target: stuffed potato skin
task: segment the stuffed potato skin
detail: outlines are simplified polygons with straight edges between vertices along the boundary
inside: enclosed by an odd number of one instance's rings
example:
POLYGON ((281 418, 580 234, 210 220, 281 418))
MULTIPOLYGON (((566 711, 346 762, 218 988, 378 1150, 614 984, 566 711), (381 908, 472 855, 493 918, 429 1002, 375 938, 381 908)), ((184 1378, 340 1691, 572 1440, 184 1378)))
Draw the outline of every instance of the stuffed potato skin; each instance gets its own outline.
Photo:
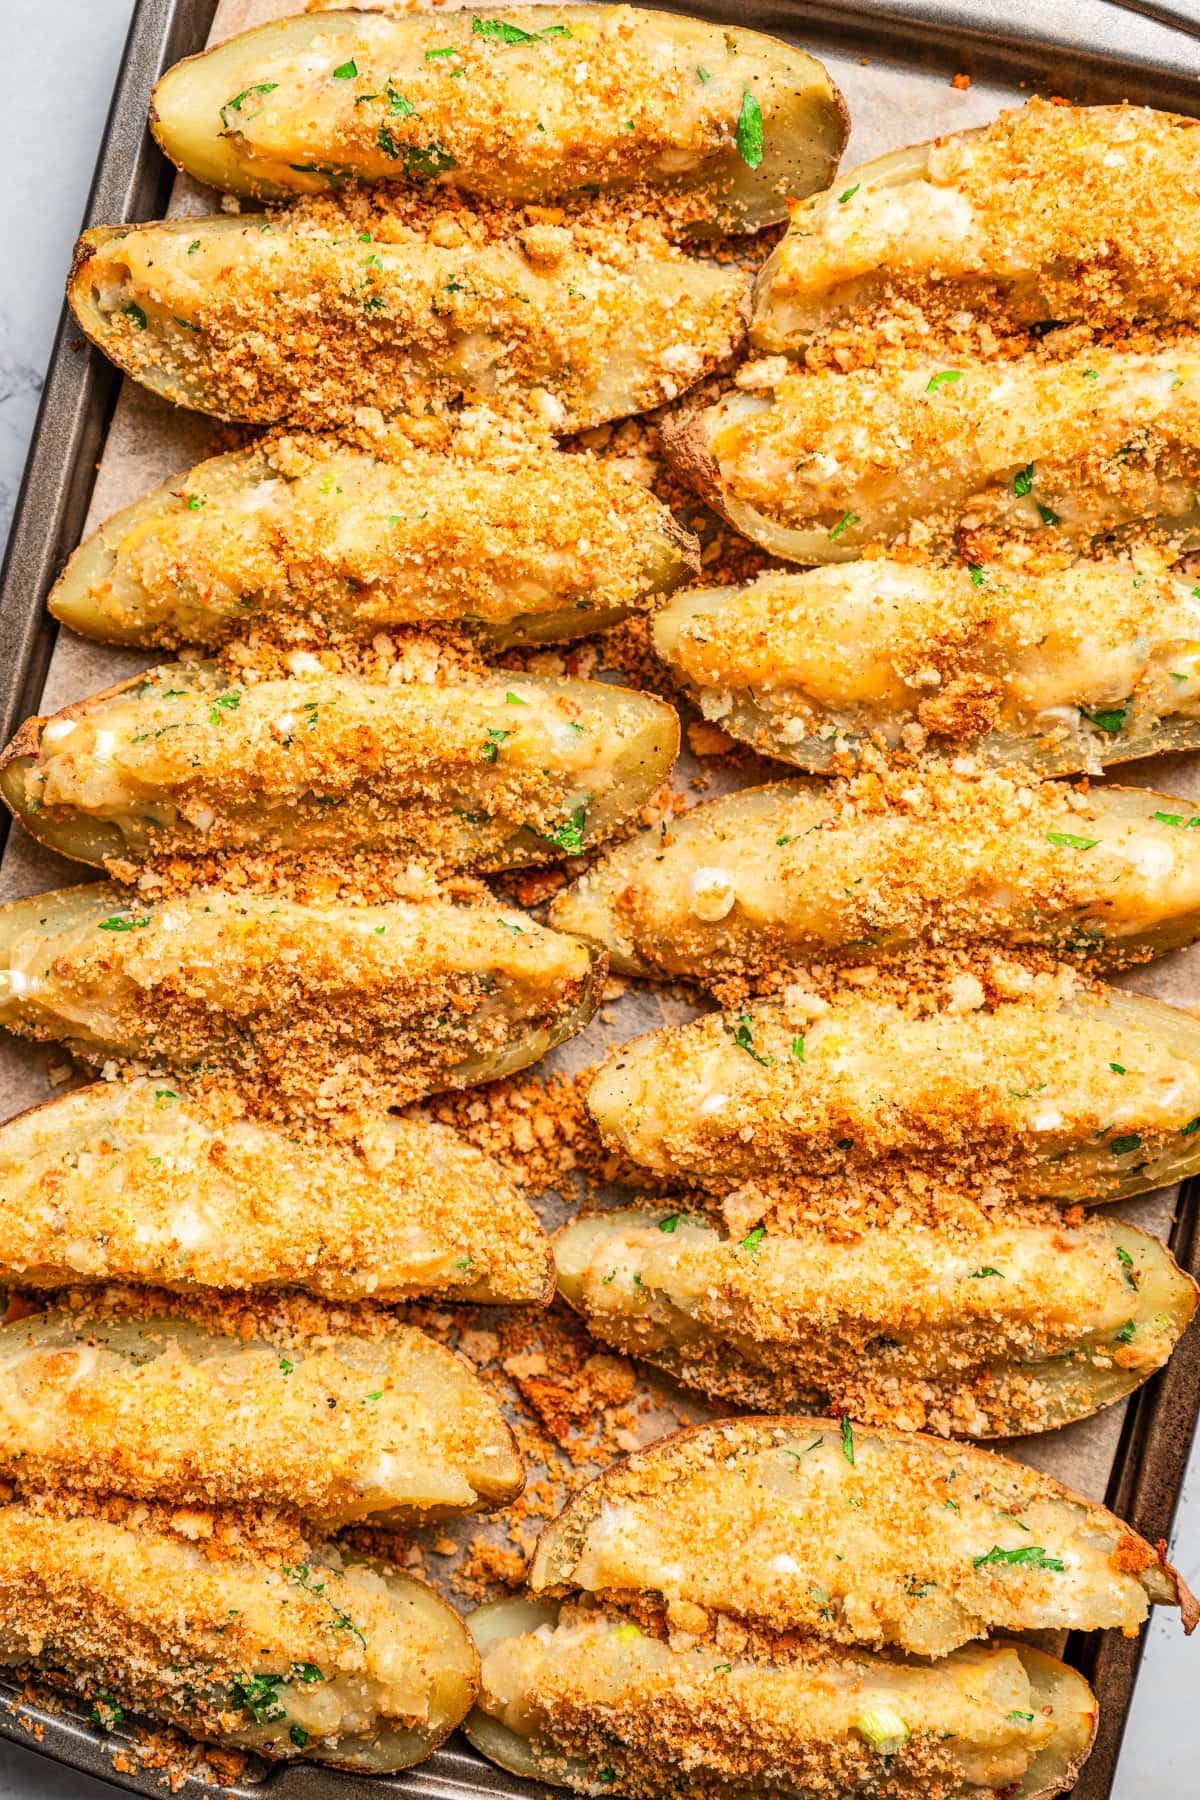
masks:
POLYGON ((49 609, 63 624, 97 641, 174 648, 185 643, 213 647, 253 629, 301 643, 374 636, 382 628, 454 623, 498 650, 514 643, 570 638, 604 629, 700 571, 696 541, 650 493, 597 458, 526 446, 516 466, 490 466, 412 447, 396 460, 385 460, 327 438, 284 438, 209 459, 112 516, 73 553, 49 597, 49 609))
POLYGON ((1084 546, 1127 526, 1158 525, 1187 536, 1200 526, 1200 357, 1184 348, 1141 353, 1098 349, 1051 363, 1029 355, 1001 363, 965 363, 955 369, 913 356, 897 356, 846 377, 840 370, 797 370, 776 359, 742 368, 739 386, 702 411, 677 417, 664 431, 664 444, 679 473, 744 536, 781 559, 816 564, 854 560, 866 546, 904 543, 908 534, 933 548, 956 549, 960 531, 988 530, 1056 549, 1084 546))
POLYGON ((189 1294, 211 1289, 266 1294, 291 1288, 331 1301, 391 1304, 429 1296, 510 1306, 547 1304, 553 1292, 552 1257, 541 1223, 497 1163, 435 1120, 376 1112, 357 1117, 346 1130, 296 1132, 294 1125, 250 1117, 232 1092, 189 1093, 152 1078, 91 1084, 24 1112, 0 1126, 0 1176, 6 1201, 0 1220, 0 1282, 27 1291, 132 1283, 189 1294))
POLYGON ((127 1709, 184 1729, 200 1739, 282 1760, 298 1758, 382 1775, 425 1759, 459 1722, 478 1688, 478 1657, 458 1616, 432 1589, 395 1568, 295 1534, 287 1546, 224 1548, 220 1517, 196 1518, 217 1528, 199 1542, 150 1521, 93 1514, 44 1501, 0 1507, 0 1658, 11 1666, 62 1674, 82 1695, 95 1694, 102 1718, 127 1709))
POLYGON ((542 226, 490 243, 448 248, 412 233, 399 242, 376 237, 366 244, 348 219, 342 231, 285 217, 222 216, 93 229, 80 238, 68 286, 68 300, 83 333, 130 377, 173 403, 223 419, 353 434, 365 409, 385 423, 417 411, 480 405, 542 431, 572 432, 649 409, 683 392, 739 349, 745 335, 746 279, 739 269, 649 248, 624 267, 577 247, 569 226, 542 226))
POLYGON ((793 209, 789 233, 773 253, 757 281, 752 339, 764 351, 799 354, 831 327, 851 321, 862 332, 898 302, 917 307, 926 327, 959 308, 980 311, 993 327, 1026 327, 1048 321, 1112 327, 1132 320, 1193 324, 1197 318, 1192 269, 1200 247, 1200 217, 1190 179, 1197 147, 1195 120, 1143 107, 1059 107, 1036 99, 980 128, 888 154, 842 175, 834 186, 793 209))
POLYGON ((656 1800, 677 1790, 679 1760, 686 1757, 690 1792, 709 1800, 734 1792, 819 1790, 834 1800, 849 1800, 878 1783, 881 1754, 912 1800, 1045 1800, 1070 1788, 1090 1748, 1097 1718, 1095 1697, 1077 1672, 1024 1645, 971 1647, 933 1664, 917 1664, 814 1644, 782 1653, 714 1640, 674 1649, 618 1611, 512 1599, 481 1608, 467 1619, 482 1658, 481 1694, 463 1729, 478 1751, 516 1774, 589 1793, 601 1786, 631 1800, 656 1800))
POLYGON ((248 1339, 181 1318, 123 1308, 116 1316, 54 1311, 0 1327, 0 1470, 30 1487, 191 1504, 296 1513, 326 1532, 357 1523, 391 1529, 509 1504, 522 1489, 522 1461, 498 1403, 465 1361, 417 1329, 398 1327, 377 1343, 346 1331, 312 1346, 248 1339))
POLYGON ((654 615, 655 646, 708 717, 764 753, 818 773, 871 752, 925 754, 946 761, 967 754, 981 767, 1028 769, 1043 776, 1072 773, 1200 745, 1200 666, 1196 660, 1200 597, 1194 582, 1124 562, 1079 562, 1053 573, 1028 573, 995 564, 942 568, 870 559, 802 572, 770 571, 742 589, 690 590, 654 615))
POLYGON ((868 1430, 822 1416, 730 1420, 684 1429, 609 1467, 580 1490, 540 1537, 529 1575, 529 1590, 538 1597, 564 1597, 577 1590, 621 1607, 644 1592, 785 1632, 797 1630, 831 1642, 938 1657, 995 1631, 1120 1628, 1132 1633, 1146 1621, 1151 1601, 1180 1608, 1186 1631, 1197 1623, 1197 1602, 1164 1556, 1110 1512, 1031 1468, 968 1446, 950 1446, 915 1433, 868 1430))
POLYGON ((487 201, 542 202, 641 185, 697 197, 696 229, 754 231, 785 219, 786 199, 826 185, 848 133, 844 102, 822 66, 803 51, 763 34, 632 7, 565 7, 441 14, 384 15, 350 10, 310 14, 262 26, 175 66, 155 87, 150 123, 161 148, 181 167, 210 186, 267 200, 330 189, 346 178, 408 182, 424 189, 446 184, 487 201))
POLYGON ((1095 1201, 1121 1198, 1181 1179, 1200 1165, 1200 1026, 1180 1009, 1109 987, 1065 989, 1058 978, 1031 979, 1026 992, 987 1005, 980 985, 914 992, 906 1005, 855 986, 840 988, 831 1000, 791 989, 785 1002, 749 1004, 743 1013, 715 1013, 635 1039, 610 1055, 590 1084, 588 1106, 608 1144, 653 1174, 726 1192, 742 1182, 887 1171, 902 1182, 907 1169, 923 1164, 944 1170, 950 1155, 959 1174, 1002 1179, 1015 1194, 1095 1201))
POLYGON ((456 906, 439 900, 371 906, 302 904, 278 896, 200 887, 175 900, 145 903, 114 887, 101 884, 44 894, 0 908, 0 1024, 24 1037, 62 1041, 85 1063, 101 1066, 110 1059, 241 1081, 264 1110, 300 1107, 328 1115, 345 1105, 398 1104, 439 1088, 475 1085, 526 1066, 582 1027, 596 1007, 601 956, 508 908, 456 906))
POLYGON ((1040 1215, 998 1220, 981 1211, 973 1221, 873 1228, 848 1241, 834 1241, 817 1230, 773 1221, 724 1237, 703 1218, 644 1210, 586 1215, 561 1229, 554 1240, 560 1294, 585 1317, 590 1333, 621 1352, 644 1359, 716 1401, 778 1411, 804 1406, 843 1411, 867 1423, 979 1438, 1030 1434, 1058 1428, 1126 1397, 1165 1364, 1196 1309, 1196 1288, 1158 1241, 1119 1220, 1066 1225, 1053 1206, 1040 1215))
POLYGON ((922 943, 968 947, 981 942, 1035 944, 1117 968, 1195 941, 1200 921, 1200 823, 1190 803, 1142 789, 1103 787, 1084 794, 1048 784, 1031 789, 1002 777, 911 776, 889 786, 874 782, 832 788, 797 781, 752 788, 698 806, 611 849, 551 904, 550 923, 605 948, 618 973, 756 987, 782 968, 831 957, 852 960, 915 949, 922 943))
POLYGON ((497 671, 463 684, 377 681, 338 672, 241 682, 204 663, 161 666, 47 718, 29 719, 0 758, 0 794, 31 836, 77 861, 115 870, 164 858, 249 850, 287 857, 321 850, 418 853, 443 867, 491 871, 545 861, 590 847, 646 802, 668 773, 680 741, 677 715, 663 701, 605 684, 497 671))

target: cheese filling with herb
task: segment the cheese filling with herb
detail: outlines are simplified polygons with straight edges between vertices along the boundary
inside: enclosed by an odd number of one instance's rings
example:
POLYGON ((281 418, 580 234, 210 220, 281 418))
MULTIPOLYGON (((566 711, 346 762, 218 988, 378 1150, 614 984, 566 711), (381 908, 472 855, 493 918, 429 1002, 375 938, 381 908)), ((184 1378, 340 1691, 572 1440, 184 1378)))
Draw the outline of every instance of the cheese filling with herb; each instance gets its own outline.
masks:
POLYGON ((746 278, 739 268, 687 257, 667 244, 625 244, 571 225, 539 223, 473 244, 461 234, 445 245, 417 226, 374 218, 364 237, 358 218, 325 201, 317 218, 240 215, 98 229, 81 238, 68 293, 81 329, 129 375, 174 402, 225 419, 351 432, 415 412, 483 405, 540 431, 569 432, 649 409, 680 394, 738 350, 745 336, 746 278))
POLYGON ((550 923, 606 947, 620 973, 687 977, 709 986, 754 989, 796 965, 833 955, 851 961, 931 944, 971 947, 981 942, 1031 943, 1117 966, 1190 942, 1200 928, 1200 815, 1189 802, 1141 789, 1108 787, 1084 791, 987 774, 971 780, 944 769, 918 774, 905 769, 829 786, 794 781, 749 789, 700 805, 611 849, 551 904, 550 923))
POLYGON ((770 754, 817 771, 869 747, 956 756, 966 750, 982 764, 1065 773, 1200 743, 1200 589, 1193 580, 1121 563, 1079 563, 1052 572, 1030 573, 996 563, 955 568, 867 560, 797 573, 771 571, 742 589, 691 590, 654 616, 654 646, 692 691, 705 717, 770 754))
POLYGON ((670 425, 666 441, 676 464, 743 535, 784 559, 818 563, 852 560, 865 545, 898 543, 953 548, 960 532, 992 532, 1027 539, 1042 548, 1062 549, 1138 522, 1192 532, 1200 522, 1194 493, 1200 484, 1200 356, 1182 347, 1146 352, 1097 349, 1052 363, 1028 355, 1001 363, 966 363, 946 382, 940 365, 900 353, 859 371, 795 370, 777 358, 741 368, 737 388, 707 409, 670 425))
POLYGON ((968 307, 1001 325, 1061 324, 1080 319, 1102 327, 1134 318, 1193 322, 1197 315, 1192 271, 1200 246, 1200 216, 1193 180, 1200 145, 1194 120, 1142 107, 1060 107, 1036 99, 981 128, 890 154, 840 176, 829 189, 795 208, 788 233, 764 271, 757 289, 754 340, 764 350, 800 349, 823 329, 851 314, 860 329, 875 312, 905 300, 933 313, 968 307))
POLYGON ((787 43, 753 32, 626 6, 540 7, 469 13, 327 13, 287 19, 241 35, 172 69, 155 88, 152 124, 165 151, 203 182, 268 198, 336 186, 343 179, 403 181, 425 188, 447 184, 486 200, 547 201, 575 194, 621 192, 638 183, 698 197, 683 216, 701 226, 754 230, 785 217, 785 198, 824 184, 835 166, 847 131, 841 98, 821 64, 787 43))
POLYGON ((1088 1415, 1133 1390, 1164 1364, 1195 1310, 1195 1288, 1157 1241, 1118 1220, 1067 1225, 1054 1205, 1027 1206, 1013 1219, 967 1208, 932 1226, 901 1223, 836 1237, 774 1217, 724 1237, 700 1215, 630 1211, 585 1215, 556 1234, 559 1291, 581 1313, 593 1335, 626 1354, 647 1360, 714 1399, 758 1410, 839 1410, 870 1423, 983 1437, 1044 1431, 1088 1415))
POLYGON ((415 851, 451 867, 498 868, 578 853, 646 801, 668 772, 679 742, 674 709, 650 697, 600 683, 501 673, 458 684, 367 680, 338 672, 236 683, 214 665, 167 665, 51 718, 30 720, 0 762, 0 791, 29 831, 67 855, 98 865, 238 849, 302 852, 321 848, 415 851))
POLYGON ((330 1531, 358 1522, 394 1527, 506 1504, 524 1485, 521 1461, 497 1402, 467 1363, 418 1330, 398 1326, 378 1342, 344 1332, 304 1347, 229 1336, 182 1318, 51 1312, 0 1327, 0 1469, 32 1486, 221 1506, 270 1508, 297 1513, 330 1531))
POLYGON ((603 628, 699 570, 694 541, 648 491, 600 458, 523 445, 518 455, 497 444, 489 461, 410 446, 387 461, 326 439, 299 436, 210 459, 108 520, 72 557, 48 602, 57 618, 84 634, 119 643, 214 645, 253 628, 298 641, 373 635, 383 627, 457 622, 498 645, 513 639, 567 637, 603 628))
POLYGON ((1021 969, 1014 993, 989 1005, 977 976, 927 988, 915 983, 903 999, 848 983, 828 998, 794 986, 781 1002, 749 1004, 743 1012, 715 1013, 635 1039, 611 1054, 592 1081, 587 1103, 607 1143, 652 1173, 727 1191, 741 1182, 888 1168, 902 1181, 911 1168, 941 1169, 951 1157, 958 1173, 994 1179, 1023 1194, 1108 1199, 1155 1188, 1200 1165, 1200 1027, 1187 1013, 1146 998, 1021 969))
POLYGON ((298 903, 281 895, 199 888, 175 899, 142 903, 121 890, 100 884, 46 894, 0 907, 0 1024, 26 1037, 64 1041, 82 1061, 101 1066, 109 1059, 239 1080, 261 1108, 300 1107, 323 1114, 369 1103, 398 1104, 438 1088, 466 1086, 522 1068, 584 1024, 596 1005, 597 956, 573 939, 545 930, 523 913, 493 905, 459 906, 441 900, 375 905, 298 903))
POLYGON ((61 1673, 84 1696, 94 1696, 93 1717, 111 1727, 129 1710, 181 1727, 198 1738, 282 1759, 295 1757, 383 1774, 423 1759, 460 1720, 475 1694, 478 1662, 460 1618, 430 1589, 399 1570, 289 1532, 260 1546, 250 1531, 242 1543, 228 1542, 220 1515, 197 1513, 172 1521, 112 1502, 95 1514, 44 1499, 0 1506, 0 1659, 12 1667, 61 1673))
POLYGON ((989 1798, 1011 1791, 1045 1752, 1063 1772, 1090 1737, 1087 1688, 1073 1676, 1061 1710, 1045 1702, 1057 1666, 1015 1647, 966 1648, 933 1665, 915 1665, 797 1641, 773 1657, 746 1653, 719 1640, 692 1648, 671 1647, 619 1613, 568 1605, 537 1627, 502 1639, 483 1650, 481 1694, 472 1721, 471 1737, 498 1760, 525 1749, 521 1769, 591 1793, 601 1784, 640 1800, 672 1792, 683 1763, 691 1792, 710 1800, 742 1789, 815 1790, 841 1799, 879 1782, 883 1755, 890 1778, 916 1797, 975 1791, 989 1798))
POLYGON ((93 1084, 26 1112, 0 1126, 0 1281, 23 1289, 131 1282, 181 1291, 297 1289, 329 1300, 392 1303, 432 1294, 509 1305, 543 1302, 552 1284, 549 1244, 538 1219, 497 1163, 435 1121, 371 1111, 338 1121, 328 1130, 251 1118, 234 1091, 186 1092, 164 1078, 93 1084))
POLYGON ((1172 1569, 1117 1517, 1028 1467, 965 1446, 947 1447, 910 1433, 866 1431, 854 1423, 802 1418, 727 1421, 683 1430, 613 1466, 583 1488, 541 1536, 529 1579, 537 1595, 579 1589, 619 1606, 653 1593, 681 1620, 691 1606, 693 1631, 710 1634, 723 1615, 780 1632, 803 1631, 825 1640, 939 1657, 990 1631, 1121 1628, 1133 1632, 1148 1616, 1150 1599, 1183 1605, 1188 1628, 1195 1623, 1195 1602, 1172 1569))

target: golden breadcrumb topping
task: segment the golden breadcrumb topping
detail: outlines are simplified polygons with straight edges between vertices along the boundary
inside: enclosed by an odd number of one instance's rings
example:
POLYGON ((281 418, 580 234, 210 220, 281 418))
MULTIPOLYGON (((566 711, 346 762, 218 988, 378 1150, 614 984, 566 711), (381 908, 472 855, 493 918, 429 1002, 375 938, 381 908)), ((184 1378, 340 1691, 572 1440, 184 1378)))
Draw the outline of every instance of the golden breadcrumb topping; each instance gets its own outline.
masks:
POLYGON ((734 353, 743 341, 747 283, 741 270, 686 257, 660 238, 516 220, 508 236, 474 243, 452 218, 446 229, 408 224, 397 214, 377 216, 373 230, 326 201, 274 216, 224 216, 121 229, 82 239, 71 287, 79 321, 128 374, 179 402, 230 420, 334 430, 414 412, 481 403, 544 430, 573 431, 671 400, 734 353))
POLYGON ((97 625, 160 644, 217 643, 250 626, 300 640, 372 634, 385 626, 461 619, 490 626, 577 610, 604 615, 646 602, 650 594, 683 578, 693 556, 691 541, 652 494, 610 462, 527 443, 504 456, 493 444, 490 462, 397 444, 388 462, 325 438, 286 438, 199 464, 176 482, 152 511, 132 507, 103 529, 113 556, 87 577, 87 599, 99 615, 97 625))
POLYGON ((1200 838, 1188 829, 1195 815, 1190 805, 1138 789, 1074 789, 987 773, 974 780, 937 767, 870 772, 845 783, 776 783, 704 803, 610 851, 551 904, 551 923, 605 945, 623 972, 688 976, 729 995, 780 982, 790 966, 831 955, 860 962, 867 954, 904 952, 920 944, 969 946, 990 940, 1051 944, 1056 953, 1121 964, 1188 940, 1200 925, 1200 838))
POLYGON ((745 392, 676 430, 676 455, 707 453, 715 466, 721 504, 752 508, 768 528, 806 527, 838 555, 856 545, 904 538, 949 543, 958 531, 989 527, 1051 543, 1102 534, 1134 519, 1190 520, 1200 471, 1200 357, 1185 349, 1126 354, 1098 349, 1054 364, 1027 356, 1003 365, 967 365, 946 382, 937 364, 900 357, 872 370, 793 372, 773 361, 741 371, 745 386, 763 380, 767 392, 745 392))
POLYGON ((5 1025, 24 1036, 64 1040, 83 1061, 163 1065, 185 1074, 239 1080, 259 1106, 288 1105, 327 1114, 347 1105, 398 1103, 440 1086, 467 1085, 531 1060, 590 1016, 595 964, 582 944, 539 927, 528 916, 492 906, 456 907, 441 901, 377 905, 304 905, 275 895, 208 888, 157 903, 134 900, 102 885, 16 903, 0 921, 9 935, 0 1007, 5 1025))
POLYGON ((999 329, 1083 318, 1098 328, 1137 318, 1193 322, 1197 313, 1191 270, 1200 246, 1200 217, 1194 180, 1198 150, 1196 121, 1141 106, 1068 108, 1038 100, 1001 114, 981 130, 945 137, 841 175, 829 191, 793 206, 793 227, 776 255, 759 300, 758 341, 773 349, 804 340, 832 317, 843 316, 856 333, 885 329, 898 303, 913 302, 929 323, 940 323, 942 313, 966 307, 999 329))
POLYGON ((1096 1410, 1142 1382, 1165 1361, 1195 1308, 1195 1290, 1151 1238, 1100 1222, 1067 1225, 1056 1208, 1045 1204, 1017 1219, 977 1212, 973 1231, 962 1217, 947 1225, 878 1227, 849 1242, 798 1226, 780 1232, 771 1218, 724 1240, 689 1212, 601 1214, 581 1221, 557 1239, 561 1289, 579 1307, 595 1335, 621 1351, 657 1364, 700 1392, 744 1406, 832 1408, 868 1422, 985 1436, 1044 1430, 1096 1410))
POLYGON ((502 1642, 484 1656, 481 1708, 530 1742, 541 1770, 587 1792, 601 1779, 639 1800, 671 1791, 682 1774, 691 1793, 715 1800, 750 1789, 769 1794, 837 1795, 863 1788, 890 1800, 918 1792, 929 1800, 949 1800, 972 1781, 987 1795, 1012 1789, 1056 1729, 1039 1708, 1016 1648, 967 1649, 933 1665, 908 1665, 798 1641, 777 1659, 765 1660, 716 1645, 674 1649, 619 1614, 567 1606, 556 1624, 502 1642))
POLYGON ((783 1631, 800 1630, 837 1642, 940 1656, 992 1630, 1121 1627, 1131 1633, 1148 1617, 1149 1592, 1166 1599, 1172 1580, 1150 1547, 1104 1509, 1082 1500, 1039 1472, 967 1447, 948 1448, 904 1433, 875 1434, 822 1419, 798 1418, 701 1426, 635 1455, 591 1482, 543 1536, 531 1582, 534 1591, 578 1587, 620 1606, 631 1593, 658 1592, 672 1623, 703 1639, 712 1629, 714 1611, 783 1631))
POLYGON ((549 1248, 539 1222, 499 1164, 433 1120, 377 1113, 341 1115, 327 1131, 246 1117, 244 1098, 230 1090, 191 1095, 153 1080, 93 1085, 19 1116, 0 1129, 0 1274, 18 1288, 59 1287, 82 1282, 139 1281, 180 1289, 269 1290, 294 1287, 329 1299, 395 1301, 431 1293, 517 1304, 542 1300, 550 1279, 549 1248))
POLYGON ((1140 997, 1084 986, 1064 968, 1058 975, 1024 972, 1026 992, 990 1001, 979 978, 967 972, 944 985, 909 981, 907 994, 860 984, 852 970, 831 1001, 797 983, 776 1003, 711 1015, 634 1040, 603 1063, 589 1093, 589 1105, 607 1140, 645 1169, 720 1189, 744 1180, 873 1167, 882 1157, 902 1168, 960 1157, 1007 1174, 1021 1192, 1084 1195, 1152 1187, 1190 1164, 1200 1105, 1200 1037, 1188 1016, 1140 997))

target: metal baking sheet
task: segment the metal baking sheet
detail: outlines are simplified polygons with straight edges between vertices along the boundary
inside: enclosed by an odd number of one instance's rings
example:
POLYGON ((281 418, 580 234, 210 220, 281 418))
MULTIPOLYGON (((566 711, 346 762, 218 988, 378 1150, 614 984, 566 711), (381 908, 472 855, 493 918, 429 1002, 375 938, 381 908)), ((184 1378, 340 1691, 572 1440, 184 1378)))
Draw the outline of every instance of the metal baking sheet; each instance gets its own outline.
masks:
MULTIPOLYGON (((1185 5, 1126 9, 1098 0, 1037 0, 1017 16, 990 0, 879 0, 818 6, 802 0, 767 0, 751 9, 735 0, 703 0, 682 10, 791 37, 822 56, 847 97, 853 126, 846 167, 905 143, 982 122, 1035 91, 1091 102, 1124 98, 1200 114, 1195 40, 1162 22, 1168 12, 1188 17, 1185 5)), ((61 705, 146 666, 148 655, 105 649, 56 632, 41 603, 51 581, 82 533, 112 511, 205 454, 213 433, 208 420, 177 412, 121 379, 65 319, 57 341, 0 588, 0 722, 6 739, 26 712, 61 705)), ((1014 1452, 1096 1498, 1108 1498, 1151 1540, 1166 1536, 1178 1494, 1200 1392, 1200 1334, 1192 1333, 1164 1372, 1130 1402, 1064 1431, 1013 1445, 1014 1452)), ((211 39, 299 8, 295 0, 139 0, 88 209, 87 224, 209 209, 200 190, 173 176, 145 133, 147 95, 161 70, 211 39)), ((257 1769, 221 1787, 246 1800, 334 1800, 334 1796, 403 1794, 419 1800, 538 1791, 482 1762, 457 1740, 419 1769, 388 1780, 347 1776, 305 1765, 257 1769)), ((161 1792, 162 1772, 141 1766, 124 1737, 107 1736, 78 1709, 49 1710, 0 1685, 0 1732, 73 1766, 144 1794, 161 1792)), ((1141 1647, 1110 1634, 1069 1644, 1067 1654, 1090 1674, 1101 1697, 1101 1735, 1075 1791, 1078 1800, 1097 1800, 1109 1793, 1141 1647)), ((679 1005, 645 989, 632 991, 552 1061, 570 1070, 598 1058, 606 1044, 680 1014, 679 1005)), ((1118 1209, 1171 1241, 1183 1265, 1200 1273, 1200 1190, 1182 1196, 1173 1188, 1118 1209)), ((0 862, 0 900, 80 879, 78 870, 12 833, 0 862)), ((8 1041, 0 1043, 0 1118, 46 1096, 46 1058, 8 1041)), ((1126 984, 1183 1005, 1200 1005, 1200 947, 1139 970, 1126 984)), ((1119 777, 1200 799, 1200 757, 1178 757, 1125 767, 1119 777)), ((546 1216, 556 1223, 564 1203, 548 1195, 546 1216)), ((199 1795, 203 1781, 189 1775, 181 1791, 199 1795)), ((651 1412, 638 1435, 661 1430, 651 1412)))

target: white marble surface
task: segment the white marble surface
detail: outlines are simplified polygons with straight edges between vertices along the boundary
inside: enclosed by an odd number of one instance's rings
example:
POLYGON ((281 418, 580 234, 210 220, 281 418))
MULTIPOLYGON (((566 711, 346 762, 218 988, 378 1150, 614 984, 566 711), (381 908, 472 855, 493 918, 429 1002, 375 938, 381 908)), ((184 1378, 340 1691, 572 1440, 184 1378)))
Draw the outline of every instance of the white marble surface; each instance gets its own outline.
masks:
MULTIPOLYGON (((0 539, 4 541, 38 404, 41 375, 55 331, 72 243, 81 217, 133 0, 0 0, 0 162, 11 178, 0 187, 0 539), (40 143, 48 147, 35 168, 27 146, 40 143)), ((1200 1794, 1200 1646, 1186 1645, 1173 1615, 1160 1615, 1153 1624, 1112 1800, 1192 1800, 1200 1794)), ((0 1800, 101 1800, 115 1789, 66 1770, 24 1749, 0 1741, 0 1800)), ((1176 1559, 1194 1587, 1200 1588, 1200 1448, 1194 1447, 1187 1490, 1174 1533, 1176 1559)))

